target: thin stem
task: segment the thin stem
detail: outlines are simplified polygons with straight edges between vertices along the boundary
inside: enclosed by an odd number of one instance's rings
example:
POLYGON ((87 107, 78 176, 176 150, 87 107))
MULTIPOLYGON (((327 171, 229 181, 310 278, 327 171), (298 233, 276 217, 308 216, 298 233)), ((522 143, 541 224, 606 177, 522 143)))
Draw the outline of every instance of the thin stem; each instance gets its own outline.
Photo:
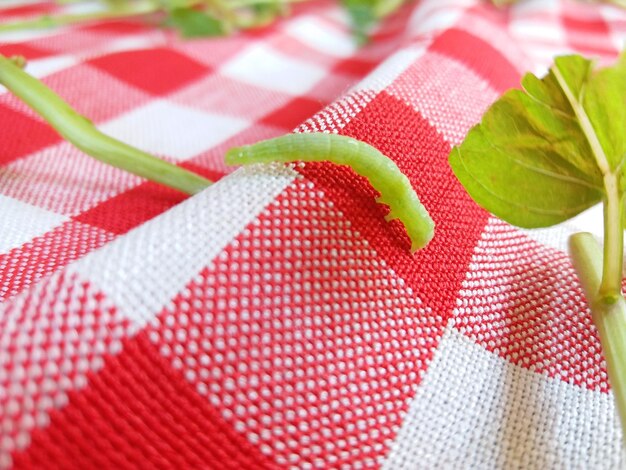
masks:
POLYGON ((94 21, 109 20, 145 15, 159 11, 159 6, 149 1, 142 1, 141 3, 133 2, 131 6, 120 8, 115 8, 107 10, 95 12, 79 14, 63 14, 54 16, 46 15, 32 19, 7 23, 0 26, 0 33, 18 30, 31 29, 44 29, 94 21))
MULTIPOLYGON (((239 8, 243 7, 260 5, 267 4, 277 4, 276 0, 228 0, 228 6, 232 8, 239 8)), ((310 0, 284 0, 283 3, 285 4, 298 3, 302 3, 310 0)))
POLYGON ((609 301, 599 294, 602 274, 602 251, 598 244, 590 233, 580 233, 572 236, 569 241, 570 255, 587 299, 600 339, 606 363, 609 381, 615 400, 623 431, 626 435, 626 303, 622 295, 609 301))
POLYGON ((606 195, 604 210, 605 246, 604 254, 603 275, 599 290, 601 295, 608 301, 621 297, 622 263, 623 255, 622 203, 616 171, 613 171, 591 122, 580 100, 571 89, 556 65, 551 69, 556 79, 566 96, 577 118, 581 128, 590 146, 594 158, 603 177, 604 188, 606 195))
POLYGON ((211 182, 201 176, 153 156, 102 133, 87 119, 79 114, 55 93, 40 81, 25 72, 12 60, 0 55, 0 83, 22 100, 36 112, 67 140, 85 153, 103 162, 156 182, 179 190, 188 194, 195 194, 209 186, 211 182))
MULTIPOLYGON (((120 7, 118 6, 102 11, 80 14, 43 15, 37 18, 13 22, 0 25, 0 33, 18 30, 31 29, 44 29, 68 25, 86 23, 94 21, 111 20, 136 16, 142 16, 162 11, 167 12, 168 8, 155 0, 139 0, 120 7)), ((176 8, 184 8, 204 5, 206 7, 215 9, 223 19, 223 20, 241 27, 248 27, 257 25, 258 21, 264 22, 268 19, 264 16, 256 20, 244 21, 239 21, 235 9, 266 4, 275 4, 277 0, 233 0, 229 1, 219 0, 188 0, 177 3, 176 8)), ((282 5, 303 2, 310 0, 283 0, 282 5)), ((79 0, 71 3, 79 3, 79 0)))
POLYGON ((599 290, 599 295, 608 302, 610 302, 622 296, 621 289, 623 262, 623 230, 622 225, 623 199, 620 194, 616 174, 605 175, 606 198, 604 205, 604 248, 603 275, 599 290))
POLYGON ((580 100, 576 97, 558 68, 555 65, 551 70, 565 94, 578 120, 582 130, 590 146, 598 167, 603 175, 610 173, 611 169, 608 159, 599 141, 592 124, 580 100))

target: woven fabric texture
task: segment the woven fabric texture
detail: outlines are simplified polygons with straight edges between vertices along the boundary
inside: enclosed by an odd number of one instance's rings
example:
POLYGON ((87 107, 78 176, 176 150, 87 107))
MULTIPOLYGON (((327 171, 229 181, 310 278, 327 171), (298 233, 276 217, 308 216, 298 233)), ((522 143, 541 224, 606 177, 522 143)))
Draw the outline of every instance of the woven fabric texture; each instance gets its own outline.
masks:
MULTIPOLYGON (((28 68, 107 133, 219 182, 192 198, 97 162, 69 145, 3 87, 0 92, 0 468, 303 468, 351 468, 610 469, 626 464, 620 431, 597 334, 565 248, 568 235, 582 229, 601 235, 601 212, 594 208, 564 225, 533 231, 516 229, 476 207, 452 174, 446 158, 490 104, 528 70, 541 73, 558 53, 579 52, 609 64, 626 40, 626 10, 561 0, 531 0, 501 11, 479 0, 423 0, 409 4, 376 28, 370 45, 355 47, 345 12, 331 0, 297 4, 291 15, 266 28, 224 38, 183 41, 172 33, 134 21, 113 21, 49 30, 5 33, 0 36, 0 55, 22 54, 29 60, 28 68), (398 221, 387 223, 372 187, 350 170, 324 163, 228 168, 222 158, 228 147, 293 132, 333 132, 367 141, 395 161, 408 177, 437 224, 435 239, 427 248, 411 256, 407 235, 398 221)), ((2 21, 76 7, 12 0, 0 6, 2 21)))

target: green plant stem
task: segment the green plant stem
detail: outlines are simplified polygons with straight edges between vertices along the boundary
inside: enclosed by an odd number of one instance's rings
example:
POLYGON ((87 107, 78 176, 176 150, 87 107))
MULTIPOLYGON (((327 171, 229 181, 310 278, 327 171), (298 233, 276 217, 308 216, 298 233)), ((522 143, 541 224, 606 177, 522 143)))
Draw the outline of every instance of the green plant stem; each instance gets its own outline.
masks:
MULTIPOLYGON (((232 8, 237 8, 268 4, 277 4, 277 0, 229 0, 227 3, 228 6, 232 8)), ((299 3, 303 3, 309 0, 283 0, 284 5, 299 3)))
POLYGON ((209 186, 211 182, 201 176, 153 156, 102 133, 87 119, 79 114, 55 93, 41 82, 18 67, 21 63, 20 58, 8 59, 0 54, 0 83, 22 100, 43 118, 63 137, 85 153, 103 162, 156 182, 179 190, 188 194, 195 194, 209 186))
MULTIPOLYGON (((45 15, 32 19, 0 24, 0 33, 28 29, 44 29, 75 24, 81 24, 95 21, 110 20, 148 15, 154 13, 167 11, 166 5, 158 1, 152 0, 133 1, 122 7, 116 6, 106 10, 90 13, 76 14, 45 15)), ((200 6, 217 10, 227 24, 233 23, 245 28, 261 23, 267 22, 268 18, 264 17, 254 21, 240 21, 235 9, 266 4, 275 4, 277 0, 233 0, 229 1, 219 0, 188 0, 177 3, 177 8, 186 8, 200 6)), ((285 6, 294 3, 304 2, 309 0, 282 0, 285 6)), ((69 2, 59 2, 62 3, 80 3, 81 0, 69 2)))
POLYGON ((570 255, 578 275, 592 313, 593 320, 598 331, 607 367, 608 376, 615 400, 623 431, 626 435, 626 302, 621 294, 616 298, 607 298, 600 294, 600 288, 604 263, 601 248, 590 233, 579 233, 570 237, 569 244, 570 255))
POLYGON ((600 293, 607 301, 621 297, 622 266, 623 252, 622 202, 617 174, 613 171, 591 122, 579 97, 574 95, 567 82, 559 71, 557 66, 551 70, 566 96, 579 122, 603 177, 603 183, 606 195, 604 205, 604 228, 605 244, 603 268, 603 274, 599 289, 600 293))
POLYGON ((623 199, 620 194, 617 175, 611 173, 604 176, 605 188, 607 195, 604 204, 604 241, 603 274, 599 290, 599 294, 605 301, 609 302, 613 299, 622 298, 621 285, 622 280, 623 258, 623 228, 622 223, 623 203, 623 199))
POLYGON ((90 13, 58 15, 54 16, 46 15, 32 19, 7 23, 0 26, 0 33, 28 29, 43 29, 74 24, 105 20, 112 20, 136 16, 141 16, 157 12, 160 8, 157 4, 151 1, 142 1, 140 2, 133 2, 131 6, 120 8, 114 8, 107 10, 90 13))

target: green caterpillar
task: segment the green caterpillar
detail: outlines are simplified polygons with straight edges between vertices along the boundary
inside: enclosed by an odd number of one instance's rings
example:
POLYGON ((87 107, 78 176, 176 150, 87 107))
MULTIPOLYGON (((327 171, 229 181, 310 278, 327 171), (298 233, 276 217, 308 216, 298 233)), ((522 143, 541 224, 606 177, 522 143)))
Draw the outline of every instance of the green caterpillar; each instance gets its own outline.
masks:
POLYGON ((390 213, 384 218, 388 221, 398 219, 403 223, 411 240, 411 251, 413 252, 426 246, 434 236, 434 223, 413 189, 408 179, 399 169, 395 163, 373 147, 365 143, 349 137, 323 133, 304 133, 300 134, 292 134, 259 142, 253 145, 233 148, 228 151, 225 158, 226 164, 237 165, 257 163, 305 161, 328 161, 341 165, 347 165, 360 175, 368 179, 370 183, 380 194, 376 201, 390 206, 390 213))

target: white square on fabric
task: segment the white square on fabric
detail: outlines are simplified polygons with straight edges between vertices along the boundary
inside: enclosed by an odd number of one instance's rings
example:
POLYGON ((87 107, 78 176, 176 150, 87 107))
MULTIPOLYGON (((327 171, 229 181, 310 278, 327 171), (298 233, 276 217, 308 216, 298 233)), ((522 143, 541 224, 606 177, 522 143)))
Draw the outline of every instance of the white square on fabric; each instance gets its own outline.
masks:
POLYGON ((302 94, 309 90, 325 76, 326 72, 322 69, 311 64, 282 54, 262 45, 254 45, 224 64, 220 72, 224 75, 259 86, 292 94, 302 94))
POLYGON ((313 49, 332 56, 339 57, 350 57, 356 52, 357 48, 356 42, 349 34, 327 24, 312 16, 306 16, 290 22, 285 29, 287 33, 313 49))
MULTIPOLYGON (((25 70, 31 75, 38 78, 43 78, 61 70, 66 69, 78 63, 78 59, 69 55, 60 55, 56 56, 39 59, 29 60, 26 66, 25 70)), ((8 92, 7 88, 0 84, 0 94, 8 92)), ((4 42, 3 35, 0 35, 0 43, 4 42)))
POLYGON ((210 188, 139 226, 124 236, 81 258, 68 269, 89 280, 110 298, 124 315, 138 327, 142 327, 159 313, 163 308, 188 282, 229 244, 298 174, 281 164, 245 167, 214 184, 210 188), (232 201, 237 201, 237 210, 233 210, 232 201))
POLYGON ((42 235, 65 222, 69 218, 46 210, 4 195, 0 195, 0 204, 3 212, 2 221, 2 225, 0 229, 0 253, 5 253, 24 244, 37 236, 42 235))
POLYGON ((163 100, 156 100, 146 105, 134 110, 100 126, 102 131, 120 140, 152 154, 170 157, 176 160, 184 160, 197 155, 217 145, 243 130, 251 124, 247 121, 228 116, 196 110, 163 100))
POLYGON ((619 462, 624 454, 621 444, 621 433, 612 395, 593 391, 544 376, 512 364, 477 345, 454 328, 450 328, 442 340, 425 377, 410 405, 403 423, 382 466, 384 470, 403 468, 419 469, 464 467, 485 469, 506 468, 620 468, 619 462))
POLYGON ((38 78, 42 78, 57 72, 71 67, 77 64, 79 60, 75 57, 70 55, 58 55, 56 56, 39 59, 29 60, 25 69, 28 73, 38 78))
POLYGON ((535 229, 519 229, 530 238, 544 245, 558 249, 566 253, 568 252, 568 240, 571 235, 581 232, 588 232, 595 236, 596 239, 601 242, 603 238, 603 208, 601 204, 598 204, 565 222, 551 227, 535 229))

